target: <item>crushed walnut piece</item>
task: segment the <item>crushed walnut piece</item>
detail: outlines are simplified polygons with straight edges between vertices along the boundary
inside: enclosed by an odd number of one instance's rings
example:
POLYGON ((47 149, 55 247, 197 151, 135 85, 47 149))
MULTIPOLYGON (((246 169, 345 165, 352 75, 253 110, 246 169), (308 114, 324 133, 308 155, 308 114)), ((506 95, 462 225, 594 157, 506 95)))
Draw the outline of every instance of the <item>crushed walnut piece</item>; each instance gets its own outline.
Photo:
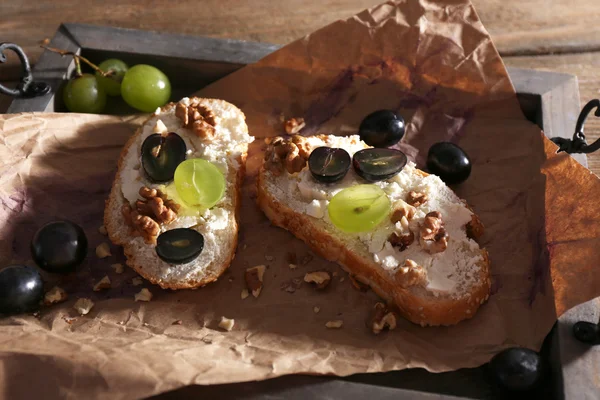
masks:
POLYGON ((142 288, 141 291, 136 294, 135 293, 134 299, 136 302, 141 301, 148 302, 152 300, 153 294, 146 288, 142 288))
POLYGON ((143 279, 139 276, 132 278, 132 285, 134 286, 138 286, 143 284, 143 279))
POLYGON ((254 297, 257 298, 260 294, 263 287, 263 279, 266 268, 266 265, 260 265, 246 269, 245 274, 245 279, 247 287, 254 297))
POLYGON ((299 150, 300 156, 306 159, 308 159, 310 155, 312 150, 312 146, 311 146, 306 138, 306 137, 299 135, 292 135, 291 139, 293 143, 297 146, 299 150))
POLYGON ((325 323, 326 328, 331 329, 340 329, 343 325, 343 321, 341 320, 332 320, 325 323))
POLYGON ((222 316, 220 321, 218 325, 218 327, 224 330, 229 332, 230 331, 233 329, 235 322, 235 320, 233 319, 229 319, 223 316, 222 316))
POLYGON ((104 258, 108 257, 112 255, 111 253, 109 244, 105 242, 102 243, 96 247, 95 252, 97 257, 101 259, 104 258))
POLYGON ((381 302, 377 302, 374 307, 374 310, 369 322, 369 326, 374 334, 378 334, 387 328, 387 329, 392 330, 396 328, 397 320, 396 316, 394 312, 389 310, 385 304, 381 302))
POLYGON ((474 214, 473 214, 470 222, 466 224, 465 228, 467 237, 476 241, 480 239, 484 232, 484 227, 478 217, 474 214))
POLYGON ((290 134, 295 134, 305 127, 306 124, 304 118, 291 118, 287 120, 286 120, 284 124, 284 126, 286 133, 290 134))
POLYGON ((90 311, 94 306, 95 305, 93 301, 87 298, 79 298, 73 306, 74 309, 81 315, 85 315, 89 313, 90 311))
POLYGON ((365 292, 369 290, 370 286, 368 284, 364 283, 361 281, 355 276, 351 274, 349 275, 350 281, 353 287, 361 292, 365 292))
POLYGON ((217 117, 211 109, 203 105, 200 105, 198 99, 193 99, 188 105, 186 105, 180 102, 175 106, 175 115, 181 120, 184 127, 192 129, 197 136, 201 138, 211 138, 215 133, 215 128, 218 122, 217 117))
POLYGON ((442 216, 439 211, 432 211, 426 215, 423 223, 420 228, 420 243, 424 250, 425 250, 431 254, 442 252, 448 247, 448 235, 443 225, 442 216))
POLYGON ((68 295, 65 290, 57 286, 56 286, 45 293, 44 300, 44 305, 50 305, 60 303, 66 301, 68 297, 68 295))
POLYGON ((265 164, 264 162, 265 169, 277 176, 281 175, 285 169, 289 173, 291 174, 299 172, 306 166, 308 157, 304 151, 301 153, 299 146, 291 140, 280 137, 275 137, 269 144, 266 150, 264 158, 265 164))
POLYGON ((406 202, 410 205, 414 207, 418 207, 427 202, 428 198, 426 194, 413 191, 410 191, 407 196, 406 202))
POLYGON ((111 264, 111 266, 115 271, 116 274, 121 274, 124 272, 124 268, 123 264, 119 263, 114 263, 116 264, 111 264))
POLYGON ((407 221, 411 220, 414 216, 416 212, 416 208, 401 200, 396 203, 395 208, 391 215, 391 222, 394 223, 400 222, 405 217, 407 221))
POLYGON ((411 230, 407 234, 399 235, 397 233, 393 233, 389 236, 388 240, 392 246, 397 248, 401 251, 403 251, 414 242, 414 234, 411 230))
POLYGON ((92 290, 97 292, 103 290, 112 288, 111 287, 111 282, 108 276, 104 276, 93 288, 94 289, 92 290))
POLYGON ((306 273, 304 277, 304 281, 308 283, 314 283, 317 289, 324 289, 328 286, 331 281, 331 274, 326 271, 318 271, 314 272, 306 273))
POLYGON ((147 244, 154 244, 160 232, 160 223, 166 224, 170 223, 176 219, 180 206, 159 190, 143 187, 139 189, 139 194, 144 200, 137 200, 134 208, 128 204, 124 204, 121 211, 126 223, 130 228, 133 234, 142 236, 147 244))
POLYGON ((427 282, 425 269, 412 260, 406 259, 404 264, 398 268, 395 274, 395 278, 399 283, 401 287, 405 288, 413 286, 424 286, 427 282))

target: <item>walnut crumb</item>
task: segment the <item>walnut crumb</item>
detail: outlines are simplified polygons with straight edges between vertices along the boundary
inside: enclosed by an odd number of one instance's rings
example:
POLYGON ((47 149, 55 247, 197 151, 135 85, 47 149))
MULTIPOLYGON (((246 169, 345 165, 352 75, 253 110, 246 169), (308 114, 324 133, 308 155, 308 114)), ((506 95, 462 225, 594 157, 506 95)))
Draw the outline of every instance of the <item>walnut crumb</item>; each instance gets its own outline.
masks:
POLYGON ((219 328, 224 329, 224 330, 229 332, 230 331, 233 329, 235 323, 234 319, 229 319, 223 316, 222 316, 220 321, 218 325, 219 328))
POLYGON ((370 328, 374 334, 378 334, 385 329, 392 330, 396 328, 397 320, 396 316, 394 312, 390 311, 384 303, 379 302, 375 304, 373 314, 370 320, 370 328))
POLYGON ((103 290, 112 288, 111 287, 111 282, 108 276, 104 276, 93 288, 94 289, 92 290, 97 292, 103 290))
POLYGON ((107 235, 107 231, 105 226, 103 225, 102 225, 98 228, 98 232, 103 235, 105 236, 107 235))
POLYGON ((289 268, 292 270, 296 269, 297 267, 297 265, 295 264, 290 264, 292 263, 288 264, 289 268))
POLYGON ((420 228, 420 244, 422 248, 431 254, 445 251, 448 245, 448 235, 444 227, 441 213, 438 211, 432 211, 426 215, 423 223, 420 228))
POLYGON ((331 320, 333 321, 329 321, 325 324, 326 328, 331 329, 340 329, 343 325, 343 321, 341 320, 331 320))
POLYGON ((124 272, 124 268, 123 264, 119 263, 114 263, 116 264, 111 264, 111 266, 115 271, 116 274, 121 274, 124 272))
POLYGON ((45 293, 44 300, 44 304, 46 305, 50 305, 60 303, 66 301, 68 297, 68 295, 65 290, 57 286, 55 286, 47 292, 45 293))
POLYGON ((395 204, 395 208, 391 215, 391 222, 394 223, 401 222, 402 218, 406 218, 407 220, 411 220, 414 216, 416 212, 416 208, 401 200, 400 200, 395 204))
POLYGON ((260 294, 262 290, 263 286, 263 279, 266 268, 266 265, 259 265, 254 267, 248 268, 245 273, 245 279, 247 287, 254 297, 257 298, 260 294))
POLYGON ((249 293, 248 289, 243 289, 241 293, 241 299, 243 300, 247 298, 248 296, 249 298, 249 293))
POLYGON ((96 256, 101 259, 104 258, 108 257, 112 255, 111 252, 109 244, 105 242, 104 242, 99 245, 96 248, 95 253, 96 251, 96 256))
POLYGON ((139 276, 132 278, 132 285, 135 286, 139 286, 143 284, 143 279, 139 276))
POLYGON ((62 318, 67 324, 72 325, 77 319, 78 318, 70 317, 63 315, 62 318))
POLYGON ((410 205, 414 207, 418 207, 422 205, 427 202, 428 198, 428 197, 425 193, 421 193, 413 191, 410 191, 407 196, 406 202, 410 205))
POLYGON ((414 235, 412 231, 410 231, 406 234, 398 235, 397 233, 393 233, 389 236, 388 240, 392 246, 397 248, 401 251, 403 251, 414 242, 414 235))
POLYGON ((295 134, 305 127, 306 124, 304 118, 291 118, 286 121, 284 125, 286 133, 290 134, 295 134))
POLYGON ((304 282, 311 283, 315 284, 317 289, 325 289, 329 284, 331 280, 331 274, 326 271, 318 271, 314 272, 306 273, 304 277, 304 282))
POLYGON ((73 306, 74 309, 81 315, 87 315, 94 306, 94 302, 90 299, 86 298, 79 298, 73 306))
POLYGON ((313 307, 314 314, 315 313, 319 313, 320 311, 320 307, 317 306, 313 307))
POLYGON ((146 288, 142 288, 141 291, 136 294, 135 294, 134 298, 136 302, 140 301, 147 302, 151 301, 153 294, 146 288))
POLYGON ((414 261, 410 259, 406 259, 404 264, 398 268, 395 274, 395 278, 399 283, 400 286, 404 288, 412 286, 424 286, 426 283, 426 273, 425 269, 414 261))

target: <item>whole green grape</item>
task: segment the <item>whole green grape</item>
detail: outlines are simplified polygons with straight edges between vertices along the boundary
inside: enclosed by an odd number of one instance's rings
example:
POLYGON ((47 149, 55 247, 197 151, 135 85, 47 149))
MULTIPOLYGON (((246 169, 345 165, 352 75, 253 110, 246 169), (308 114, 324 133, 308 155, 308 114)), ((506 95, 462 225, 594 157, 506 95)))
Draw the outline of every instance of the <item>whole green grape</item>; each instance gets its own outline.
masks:
POLYGON ((328 207, 329 216, 334 225, 341 230, 350 233, 363 232, 367 232, 372 230, 388 217, 391 209, 391 204, 389 199, 384 191, 376 185, 368 184, 361 184, 344 189, 337 193, 331 200, 328 207))
POLYGON ((214 206, 224 195, 226 183, 224 176, 215 165, 204 159, 195 158, 186 160, 180 163, 176 169, 174 175, 174 182, 178 195, 190 206, 204 208, 208 209, 214 206))
POLYGON ((89 113, 101 113, 105 107, 107 98, 106 93, 99 84, 95 76, 87 73, 69 80, 63 92, 63 100, 66 107, 70 112, 89 113))
POLYGON ((108 59, 99 64, 98 66, 103 72, 113 71, 112 75, 105 77, 97 71, 95 74, 99 83, 104 89, 108 96, 117 96, 121 95, 121 83, 125 74, 129 68, 123 61, 116 59, 108 59))
POLYGON ((167 76, 157 68, 149 65, 140 64, 132 67, 126 72, 121 85, 121 94, 124 100, 132 107, 145 112, 152 112, 164 105, 169 101, 171 93, 171 85, 167 76))

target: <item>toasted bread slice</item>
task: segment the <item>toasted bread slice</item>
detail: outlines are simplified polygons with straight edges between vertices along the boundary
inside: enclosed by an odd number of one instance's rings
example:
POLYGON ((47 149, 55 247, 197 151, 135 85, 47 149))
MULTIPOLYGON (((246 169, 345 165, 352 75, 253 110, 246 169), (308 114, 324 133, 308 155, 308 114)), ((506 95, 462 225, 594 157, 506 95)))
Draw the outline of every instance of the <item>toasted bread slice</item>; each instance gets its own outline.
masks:
POLYGON ((110 239, 115 244, 123 246, 128 265, 149 281, 164 288, 175 289, 197 288, 214 281, 228 268, 235 254, 238 234, 238 216, 240 204, 240 188, 243 180, 248 144, 254 140, 249 136, 244 114, 235 106, 222 100, 193 98, 184 98, 178 103, 171 103, 156 111, 131 138, 122 151, 115 180, 105 210, 104 223, 110 239), (175 132, 185 140, 188 158, 203 158, 214 164, 224 174, 226 185, 224 196, 215 206, 207 211, 187 206, 179 197, 173 183, 153 184, 148 180, 140 164, 141 144, 152 133, 175 132), (179 206, 175 220, 168 223, 162 222, 154 215, 149 214, 158 224, 161 232, 177 228, 189 228, 199 231, 204 237, 204 248, 198 257, 190 262, 176 265, 168 263, 159 258, 155 250, 156 237, 128 222, 127 209, 136 210, 136 201, 143 200, 139 190, 144 187, 160 190, 163 197, 179 206), (183 112, 190 107, 199 107, 207 119, 214 128, 204 125, 204 117, 199 117, 198 128, 194 124, 194 112, 183 112), (189 123, 184 126, 184 113, 189 123))
POLYGON ((307 158, 312 149, 322 146, 343 148, 352 156, 356 151, 369 147, 356 136, 344 137, 321 135, 305 138, 294 136, 292 140, 271 139, 257 182, 258 204, 273 224, 286 229, 303 241, 324 258, 338 263, 358 280, 368 285, 380 296, 396 306, 405 318, 422 326, 451 325, 472 317, 489 296, 491 284, 487 252, 475 242, 483 232, 483 225, 466 204, 436 176, 418 170, 411 161, 394 177, 374 184, 382 188, 392 204, 389 216, 371 232, 346 233, 336 227, 329 218, 328 209, 331 198, 342 189, 366 182, 351 168, 342 180, 334 183, 320 183, 315 180, 306 165, 298 172, 303 163, 297 157, 307 158), (444 229, 447 233, 445 249, 429 247, 439 244, 444 248, 441 238, 426 241, 427 215, 434 210, 440 212, 444 229), (391 239, 393 235, 410 237, 412 232, 413 238, 407 246, 391 239), (398 222, 393 220, 396 210, 402 215, 413 214, 398 222), (414 198, 424 194, 428 199, 422 204, 414 198), (287 150, 275 149, 283 144, 287 150), (407 202, 415 204, 413 209, 407 202))

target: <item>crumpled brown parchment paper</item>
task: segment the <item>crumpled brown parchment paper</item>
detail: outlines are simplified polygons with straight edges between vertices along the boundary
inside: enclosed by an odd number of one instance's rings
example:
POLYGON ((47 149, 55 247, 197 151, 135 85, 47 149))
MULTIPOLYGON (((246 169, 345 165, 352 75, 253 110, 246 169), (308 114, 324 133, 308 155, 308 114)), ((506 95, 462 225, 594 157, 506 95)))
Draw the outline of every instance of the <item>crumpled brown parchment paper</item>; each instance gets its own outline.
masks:
POLYGON ((243 199, 238 254, 228 272, 217 282, 197 291, 169 292, 147 284, 133 286, 134 271, 118 274, 109 266, 124 259, 113 245, 111 258, 97 259, 93 247, 108 240, 97 232, 121 147, 139 123, 141 118, 41 113, 0 116, 0 265, 30 261, 29 240, 39 225, 56 218, 67 218, 84 226, 90 243, 90 255, 77 275, 63 277, 45 275, 49 288, 58 283, 71 295, 66 303, 43 309, 38 316, 19 316, 0 319, 0 397, 9 398, 119 398, 142 397, 190 384, 211 384, 264 379, 294 373, 343 375, 417 367, 437 372, 481 365, 503 348, 520 345, 538 349, 558 316, 569 308, 600 294, 600 276, 594 272, 600 251, 600 225, 594 200, 600 197, 599 179, 562 153, 522 116, 507 71, 469 1, 439 2, 421 0, 384 4, 322 29, 200 91, 200 95, 224 98, 242 107, 256 141, 251 147, 243 199), (452 327, 422 328, 401 320, 397 330, 374 337, 364 324, 377 296, 357 291, 338 267, 312 255, 306 246, 288 233, 271 225, 254 204, 254 177, 261 158, 262 138, 282 133, 281 117, 306 117, 305 133, 354 134, 363 116, 381 107, 399 110, 409 125, 402 149, 421 166, 428 146, 444 138, 459 142, 474 162, 472 177, 456 191, 472 205, 488 229, 483 242, 490 253, 494 281, 493 294, 473 319, 452 327), (245 267, 268 264, 264 288, 259 298, 240 299, 245 267), (300 281, 306 272, 324 269, 337 273, 329 290, 318 292, 300 281), (88 316, 78 317, 72 307, 77 297, 90 297, 97 303, 88 316), (133 295, 145 286, 155 295, 150 303, 133 302, 133 295), (93 284, 108 274, 114 286, 105 292, 92 292, 93 284), (221 316, 236 319, 233 332, 225 332, 216 327, 221 316), (342 330, 325 329, 327 320, 344 320, 342 330), (297 269, 288 268, 290 254, 296 255, 297 269))

